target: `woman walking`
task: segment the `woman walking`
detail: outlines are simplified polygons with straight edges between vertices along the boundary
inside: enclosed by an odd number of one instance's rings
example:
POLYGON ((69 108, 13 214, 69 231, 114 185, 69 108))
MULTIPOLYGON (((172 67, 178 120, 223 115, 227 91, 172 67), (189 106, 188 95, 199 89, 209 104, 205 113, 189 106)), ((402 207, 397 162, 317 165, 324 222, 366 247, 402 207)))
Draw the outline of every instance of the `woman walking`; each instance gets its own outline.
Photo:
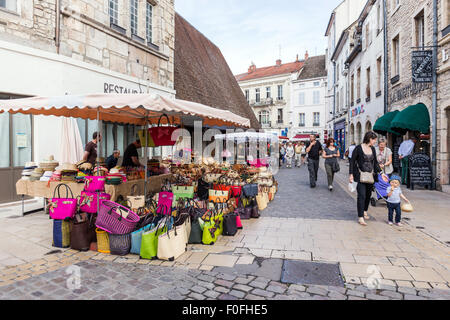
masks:
MULTIPOLYGON (((377 141, 377 135, 373 132, 367 132, 361 145, 357 146, 353 152, 350 164, 350 175, 349 179, 350 183, 357 182, 357 201, 358 221, 360 225, 367 226, 365 221, 370 219, 368 212, 369 206, 374 184, 378 179, 378 174, 382 172, 382 171, 377 160, 376 151, 374 146, 377 141)), ((387 178, 383 173, 384 178, 387 178)))
POLYGON ((333 192, 333 187, 334 175, 340 170, 339 167, 338 158, 340 158, 340 153, 339 149, 335 146, 335 141, 333 138, 329 138, 326 143, 326 147, 324 150, 323 157, 325 160, 325 167, 327 175, 328 181, 328 187, 331 193, 332 190, 333 192))
POLYGON ((377 160, 380 166, 380 168, 384 171, 382 172, 388 176, 389 176, 393 173, 394 169, 393 167, 392 152, 386 145, 386 141, 384 138, 380 138, 378 144, 378 148, 376 148, 377 160))

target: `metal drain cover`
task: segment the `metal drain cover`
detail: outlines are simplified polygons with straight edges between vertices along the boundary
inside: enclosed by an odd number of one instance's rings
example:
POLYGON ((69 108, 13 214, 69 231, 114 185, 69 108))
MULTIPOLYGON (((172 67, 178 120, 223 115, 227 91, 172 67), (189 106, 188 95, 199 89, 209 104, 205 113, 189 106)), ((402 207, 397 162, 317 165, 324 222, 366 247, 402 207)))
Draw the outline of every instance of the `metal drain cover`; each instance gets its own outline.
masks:
POLYGON ((340 273, 339 265, 337 264, 322 263, 302 261, 285 260, 283 266, 281 280, 283 283, 315 285, 335 286, 344 287, 344 282, 340 273))

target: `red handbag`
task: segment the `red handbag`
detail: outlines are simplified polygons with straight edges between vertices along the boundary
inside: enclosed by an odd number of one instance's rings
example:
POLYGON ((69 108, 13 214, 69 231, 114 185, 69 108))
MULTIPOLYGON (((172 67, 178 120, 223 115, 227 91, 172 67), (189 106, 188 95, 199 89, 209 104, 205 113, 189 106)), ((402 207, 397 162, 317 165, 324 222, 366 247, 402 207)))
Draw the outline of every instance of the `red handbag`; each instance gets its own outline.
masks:
POLYGON ((168 116, 164 113, 159 119, 157 127, 153 127, 149 129, 149 134, 153 140, 156 147, 161 146, 174 146, 176 142, 176 140, 172 140, 172 138, 173 132, 178 128, 174 126, 173 127, 170 121, 168 116), (169 126, 161 126, 161 121, 162 117, 166 117, 169 126))
POLYGON ((232 188, 232 197, 239 198, 241 194, 242 191, 242 187, 240 186, 234 186, 230 187, 232 188))

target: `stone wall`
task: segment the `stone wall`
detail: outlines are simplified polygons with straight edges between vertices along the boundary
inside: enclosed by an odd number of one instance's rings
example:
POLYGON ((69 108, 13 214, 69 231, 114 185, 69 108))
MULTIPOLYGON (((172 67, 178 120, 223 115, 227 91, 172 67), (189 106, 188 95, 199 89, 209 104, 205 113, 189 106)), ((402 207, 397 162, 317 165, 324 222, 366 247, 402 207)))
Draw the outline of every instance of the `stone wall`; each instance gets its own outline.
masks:
MULTIPOLYGON (((130 28, 130 5, 129 0, 119 0, 119 18, 118 25, 126 30, 125 35, 110 27, 108 8, 109 0, 61 0, 60 54, 69 57, 130 76, 149 81, 161 86, 173 89, 174 85, 174 0, 159 0, 153 9, 153 25, 152 29, 154 46, 132 39, 130 28)), ((11 13, 0 10, 0 39, 52 52, 58 52, 55 40, 56 28, 56 7, 55 0, 26 1, 20 0, 18 13, 11 13)), ((146 36, 146 1, 140 0, 138 12, 138 36, 145 40, 146 36)))

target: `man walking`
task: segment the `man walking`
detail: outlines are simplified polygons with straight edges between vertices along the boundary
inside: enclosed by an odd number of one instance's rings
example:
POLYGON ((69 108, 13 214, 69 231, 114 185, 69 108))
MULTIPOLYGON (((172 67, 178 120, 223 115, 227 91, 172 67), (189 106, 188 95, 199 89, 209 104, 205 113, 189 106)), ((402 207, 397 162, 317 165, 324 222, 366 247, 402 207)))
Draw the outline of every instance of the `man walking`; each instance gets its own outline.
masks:
POLYGON ((310 138, 310 143, 306 151, 308 155, 308 167, 310 178, 310 184, 311 188, 315 188, 316 186, 319 164, 320 157, 323 151, 323 149, 321 145, 316 139, 316 135, 311 135, 310 138))
POLYGON ((417 142, 417 138, 416 137, 412 137, 411 139, 405 141, 400 145, 398 153, 399 155, 399 159, 401 162, 401 172, 402 184, 407 185, 408 185, 408 177, 409 161, 409 157, 414 151, 415 146, 417 142))

